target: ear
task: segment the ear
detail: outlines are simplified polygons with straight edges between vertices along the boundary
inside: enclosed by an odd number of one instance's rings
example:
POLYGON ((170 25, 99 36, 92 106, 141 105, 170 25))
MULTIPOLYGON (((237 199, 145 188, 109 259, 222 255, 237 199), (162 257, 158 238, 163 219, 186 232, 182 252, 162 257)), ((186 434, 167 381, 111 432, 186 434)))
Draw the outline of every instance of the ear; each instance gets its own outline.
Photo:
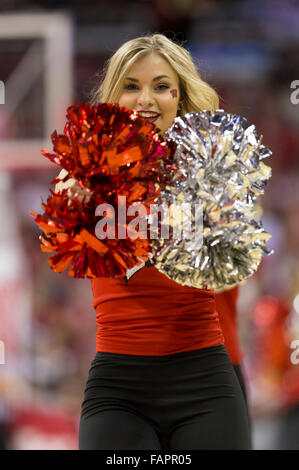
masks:
POLYGON ((183 104, 181 100, 178 104, 177 115, 178 116, 179 116, 183 108, 183 104))

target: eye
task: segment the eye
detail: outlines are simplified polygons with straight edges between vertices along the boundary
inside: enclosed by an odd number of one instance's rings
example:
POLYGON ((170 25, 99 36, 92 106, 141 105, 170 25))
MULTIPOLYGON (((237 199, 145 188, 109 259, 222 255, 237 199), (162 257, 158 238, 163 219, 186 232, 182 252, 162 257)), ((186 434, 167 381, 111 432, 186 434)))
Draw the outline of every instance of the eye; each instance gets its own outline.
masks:
POLYGON ((165 84, 159 84, 157 87, 158 90, 162 90, 162 91, 169 88, 169 85, 165 84))
POLYGON ((133 89, 137 89, 137 85, 133 84, 126 84, 124 88, 129 90, 133 89))

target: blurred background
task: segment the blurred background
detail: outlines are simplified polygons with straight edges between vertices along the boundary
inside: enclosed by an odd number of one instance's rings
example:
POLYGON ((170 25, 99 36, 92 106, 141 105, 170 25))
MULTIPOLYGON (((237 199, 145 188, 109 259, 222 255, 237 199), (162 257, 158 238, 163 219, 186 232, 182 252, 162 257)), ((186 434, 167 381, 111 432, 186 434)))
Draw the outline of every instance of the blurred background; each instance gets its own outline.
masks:
POLYGON ((299 157, 299 0, 108 0, 86 0, 81 2, 72 0, 0 0, 0 11, 0 307, 0 449, 77 449, 80 408, 90 363, 95 353, 95 319, 89 280, 69 278, 66 273, 56 274, 49 267, 46 254, 40 251, 38 237, 40 232, 29 211, 41 212, 41 198, 47 199, 51 182, 60 170, 39 153, 42 148, 53 149, 49 136, 53 130, 63 131, 66 107, 86 100, 105 61, 124 41, 149 32, 158 32, 183 43, 196 60, 202 75, 219 93, 223 109, 246 117, 263 137, 263 142, 274 154, 265 163, 273 168, 273 175, 263 198, 263 224, 273 237, 267 245, 276 252, 265 258, 258 271, 240 288, 238 321, 252 421, 253 443, 255 449, 299 449, 299 157))

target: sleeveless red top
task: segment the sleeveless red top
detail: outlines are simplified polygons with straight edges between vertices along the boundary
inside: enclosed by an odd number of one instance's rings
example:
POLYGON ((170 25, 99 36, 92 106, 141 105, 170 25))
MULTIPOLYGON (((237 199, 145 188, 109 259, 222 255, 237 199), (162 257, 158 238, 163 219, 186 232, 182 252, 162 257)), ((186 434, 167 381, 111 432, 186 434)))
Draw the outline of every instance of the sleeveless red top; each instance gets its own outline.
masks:
POLYGON ((93 305, 96 311, 97 332, 96 337, 96 351, 124 354, 159 356, 209 347, 216 345, 224 344, 224 338, 221 329, 215 303, 214 290, 203 290, 192 287, 183 286, 173 281, 153 267, 144 267, 135 273, 127 282, 122 278, 99 278, 91 279, 93 295, 93 305))
POLYGON ((225 340, 225 346, 227 350, 231 360, 232 364, 239 364, 243 358, 243 354, 240 348, 238 336, 237 311, 237 306, 239 287, 235 287, 231 289, 224 292, 215 294, 216 308, 219 314, 220 323, 223 333, 225 340))

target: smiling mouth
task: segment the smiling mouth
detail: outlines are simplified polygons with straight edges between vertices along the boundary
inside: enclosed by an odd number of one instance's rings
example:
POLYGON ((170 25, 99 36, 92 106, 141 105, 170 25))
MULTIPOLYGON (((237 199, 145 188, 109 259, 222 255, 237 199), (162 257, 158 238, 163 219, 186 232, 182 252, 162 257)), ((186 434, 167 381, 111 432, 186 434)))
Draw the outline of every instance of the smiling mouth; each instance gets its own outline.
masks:
POLYGON ((160 116, 159 114, 158 116, 148 118, 150 117, 148 117, 146 118, 153 122, 155 122, 160 116))
POLYGON ((155 122, 160 116, 160 114, 154 113, 156 114, 144 113, 146 112, 142 113, 144 112, 139 112, 138 114, 140 117, 145 118, 151 121, 151 122, 155 122))

